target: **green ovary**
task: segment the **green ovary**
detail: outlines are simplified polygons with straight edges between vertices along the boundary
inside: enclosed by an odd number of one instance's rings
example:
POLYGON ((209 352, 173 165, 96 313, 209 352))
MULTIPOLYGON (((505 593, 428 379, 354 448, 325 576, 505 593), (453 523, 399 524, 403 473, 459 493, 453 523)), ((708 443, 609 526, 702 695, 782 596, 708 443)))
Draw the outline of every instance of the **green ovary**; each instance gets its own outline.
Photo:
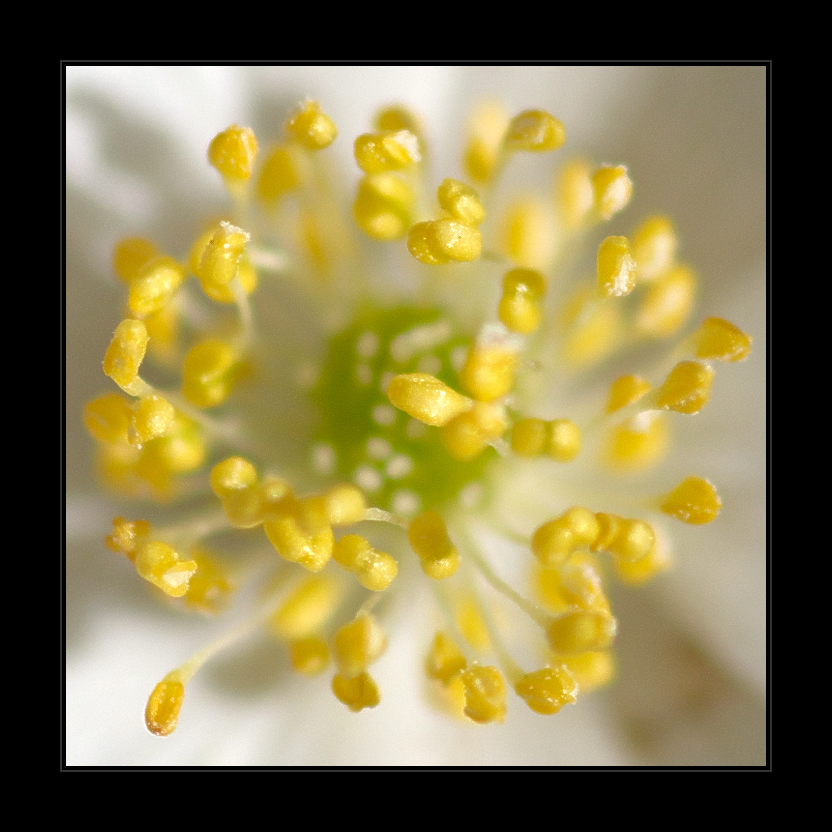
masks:
POLYGON ((391 405, 385 391, 391 377, 401 373, 429 372, 453 388, 460 389, 450 356, 466 349, 469 339, 458 333, 437 309, 405 307, 377 308, 368 305, 356 314, 350 327, 330 338, 322 373, 311 395, 320 412, 320 425, 315 437, 316 445, 334 453, 334 474, 361 486, 372 505, 403 515, 439 507, 455 500, 464 486, 482 479, 485 467, 496 453, 489 448, 474 460, 462 463, 451 458, 441 444, 439 430, 422 424, 391 405))

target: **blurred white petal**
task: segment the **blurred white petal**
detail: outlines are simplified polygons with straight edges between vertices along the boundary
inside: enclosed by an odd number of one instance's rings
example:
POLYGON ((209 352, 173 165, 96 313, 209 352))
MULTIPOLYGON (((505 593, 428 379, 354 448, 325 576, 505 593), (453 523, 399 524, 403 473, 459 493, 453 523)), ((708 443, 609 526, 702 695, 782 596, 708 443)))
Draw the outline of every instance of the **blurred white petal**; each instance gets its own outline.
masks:
MULTIPOLYGON (((710 68, 522 67, 70 67, 67 71, 67 447, 68 536, 67 763, 71 765, 485 765, 760 764, 764 761, 765 641, 765 68, 710 68), (386 695, 380 708, 354 716, 332 697, 327 685, 274 677, 261 669, 272 648, 262 643, 214 663, 190 686, 186 710, 175 736, 162 741, 146 732, 141 718, 154 681, 222 628, 158 609, 101 541, 117 508, 98 494, 91 472, 91 445, 79 421, 84 402, 106 389, 100 363, 123 300, 109 268, 113 242, 125 234, 144 233, 173 251, 181 248, 181 232, 225 201, 204 155, 209 138, 232 122, 251 124, 265 136, 275 133, 288 106, 305 97, 319 98, 347 138, 365 130, 380 103, 404 102, 424 117, 441 175, 454 175, 461 127, 472 105, 485 96, 501 100, 511 109, 545 107, 568 125, 570 149, 628 165, 636 186, 632 215, 661 211, 673 216, 683 237, 683 254, 702 274, 702 313, 725 316, 756 337, 751 360, 719 373, 711 404, 692 424, 672 461, 681 476, 696 471, 718 481, 726 509, 712 527, 678 530, 678 565, 648 588, 619 593, 621 680, 547 720, 514 704, 505 725, 485 728, 449 722, 426 707, 421 696, 420 654, 429 625, 400 610, 395 647, 379 667, 378 680, 386 695)), ((339 151, 347 162, 352 144, 344 141, 339 151)))

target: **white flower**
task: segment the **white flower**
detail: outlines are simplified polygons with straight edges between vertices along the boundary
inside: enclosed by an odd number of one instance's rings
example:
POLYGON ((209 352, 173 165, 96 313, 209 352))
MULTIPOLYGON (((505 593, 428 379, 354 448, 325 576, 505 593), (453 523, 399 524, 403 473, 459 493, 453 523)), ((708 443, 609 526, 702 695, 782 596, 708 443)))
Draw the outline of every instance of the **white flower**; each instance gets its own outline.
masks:
MULTIPOLYGON (((594 67, 341 68, 327 67, 234 68, 70 67, 67 72, 67 467, 68 536, 67 763, 73 765, 461 765, 761 764, 763 760, 765 671, 764 352, 765 68, 622 68, 594 67), (306 96, 319 99, 346 139, 366 131, 379 104, 403 102, 425 118, 435 179, 454 174, 464 118, 480 99, 497 97, 511 110, 544 107, 568 125, 570 149, 628 165, 636 186, 632 222, 657 209, 672 216, 683 239, 684 256, 701 274, 700 317, 719 314, 755 336, 753 359, 718 374, 713 399, 702 415, 685 423, 685 443, 675 448, 669 466, 678 478, 698 472, 718 483, 725 507, 718 521, 708 527, 675 529, 678 552, 675 569, 645 588, 619 592, 613 600, 619 623, 620 679, 608 690, 592 693, 553 717, 540 717, 515 703, 502 727, 452 723, 423 704, 420 658, 432 631, 426 616, 398 604, 395 641, 377 675, 385 696, 381 707, 352 716, 323 685, 269 671, 269 650, 220 658, 201 672, 176 735, 162 741, 146 732, 141 719, 152 684, 223 627, 157 610, 122 561, 103 549, 101 539, 123 507, 100 495, 92 478, 90 444, 79 423, 84 403, 105 388, 99 364, 124 303, 109 266, 113 241, 133 232, 152 236, 163 249, 178 252, 197 219, 221 208, 224 197, 204 157, 206 143, 228 124, 253 122, 259 132, 277 134, 286 109, 306 96)), ((344 168, 352 170, 350 141, 343 141, 344 168)))

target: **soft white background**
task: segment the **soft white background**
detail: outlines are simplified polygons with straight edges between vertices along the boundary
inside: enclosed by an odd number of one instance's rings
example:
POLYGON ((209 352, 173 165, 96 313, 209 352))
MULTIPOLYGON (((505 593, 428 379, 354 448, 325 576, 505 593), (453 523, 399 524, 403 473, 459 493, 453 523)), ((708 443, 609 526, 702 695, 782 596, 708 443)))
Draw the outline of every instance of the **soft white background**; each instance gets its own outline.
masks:
POLYGON ((174 67, 68 67, 67 72, 67 414, 67 764, 72 765, 473 765, 762 764, 765 760, 765 361, 766 73, 762 67, 174 67), (99 369, 124 296, 109 267, 113 241, 128 234, 148 234, 164 249, 182 252, 198 218, 223 204, 224 194, 204 155, 212 135, 234 122, 252 125, 264 139, 277 134, 287 109, 305 96, 317 98, 339 126, 346 166, 353 135, 367 130, 373 113, 382 104, 402 101, 424 115, 439 175, 455 175, 463 120, 478 99, 495 96, 513 110, 540 106, 551 111, 568 126, 568 151, 628 166, 636 185, 630 219, 658 210, 673 215, 683 238, 683 259, 694 264, 703 278, 701 313, 725 316, 756 336, 752 358, 741 366, 719 367, 711 405, 686 428, 686 440, 673 459, 680 476, 696 471, 718 482, 726 509, 711 527, 679 530, 680 554, 676 569, 645 590, 618 594, 620 674, 616 684, 545 720, 513 700, 505 725, 484 728, 450 723, 423 706, 418 669, 429 626, 415 611, 394 622, 395 644, 375 673, 386 696, 380 708, 353 717, 330 695, 325 682, 283 677, 269 672, 269 648, 258 644, 209 668, 191 684, 179 730, 165 741, 148 735, 141 722, 146 698, 156 681, 222 627, 216 622, 191 621, 159 609, 122 560, 106 550, 101 540, 121 506, 98 494, 90 467, 92 445, 79 420, 85 400, 111 388, 99 369))

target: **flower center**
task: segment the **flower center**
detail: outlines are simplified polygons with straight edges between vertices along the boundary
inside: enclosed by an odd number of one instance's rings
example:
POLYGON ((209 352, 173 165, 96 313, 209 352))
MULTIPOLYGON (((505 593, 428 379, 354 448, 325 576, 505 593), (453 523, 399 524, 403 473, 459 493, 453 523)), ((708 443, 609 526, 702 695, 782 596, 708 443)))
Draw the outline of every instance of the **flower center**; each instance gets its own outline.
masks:
POLYGON ((338 477, 350 480, 372 496, 373 505, 406 517, 453 502, 467 485, 481 481, 484 469, 495 454, 492 448, 471 461, 454 461, 441 445, 438 432, 391 405, 386 392, 392 376, 407 373, 430 373, 452 387, 457 383, 457 371, 470 339, 460 334, 439 309, 404 307, 380 308, 368 304, 353 320, 349 327, 331 338, 326 351, 324 369, 311 394, 320 412, 320 427, 315 436, 314 463, 321 473, 336 473, 338 477))

